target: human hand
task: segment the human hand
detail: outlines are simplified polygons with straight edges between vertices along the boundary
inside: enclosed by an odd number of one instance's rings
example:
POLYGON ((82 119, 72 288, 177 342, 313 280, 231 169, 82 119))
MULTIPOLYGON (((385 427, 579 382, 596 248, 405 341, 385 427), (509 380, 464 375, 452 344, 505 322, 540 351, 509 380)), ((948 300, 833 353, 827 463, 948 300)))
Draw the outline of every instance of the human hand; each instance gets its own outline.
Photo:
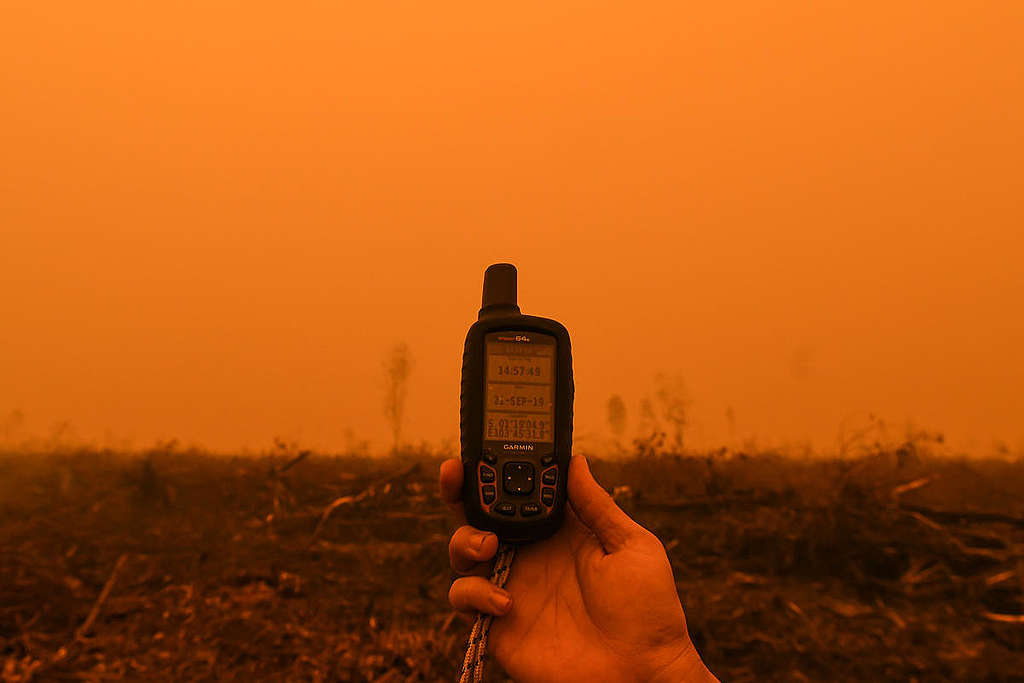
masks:
POLYGON ((690 639, 668 558, 658 537, 632 520, 595 481, 583 456, 572 457, 568 475, 568 503, 562 528, 550 538, 518 548, 505 591, 496 587, 487 579, 499 543, 496 535, 467 526, 461 500, 464 468, 456 458, 442 463, 440 475, 441 494, 461 525, 449 542, 451 568, 463 576, 454 581, 448 595, 454 609, 467 614, 482 612, 496 616, 489 635, 489 651, 511 677, 523 683, 569 681, 670 681, 674 683, 717 681, 703 664, 690 639))

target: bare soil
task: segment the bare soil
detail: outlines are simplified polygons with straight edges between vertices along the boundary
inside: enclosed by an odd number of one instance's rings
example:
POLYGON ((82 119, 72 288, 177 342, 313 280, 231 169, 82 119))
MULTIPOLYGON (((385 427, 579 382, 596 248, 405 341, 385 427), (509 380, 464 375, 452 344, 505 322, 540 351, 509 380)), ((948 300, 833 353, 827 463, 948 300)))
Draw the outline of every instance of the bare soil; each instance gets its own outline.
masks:
MULTIPOLYGON (((443 681, 455 679, 469 629, 447 607, 447 542, 452 526, 435 490, 439 458, 426 453, 375 459, 285 453, 261 458, 215 457, 197 453, 155 452, 139 455, 84 452, 0 456, 0 680, 167 680, 443 681)), ((907 448, 846 461, 797 460, 770 454, 653 455, 593 464, 594 472, 626 510, 661 537, 670 555, 693 638, 709 666, 723 681, 1024 681, 1024 463, 932 459, 907 448)), ((492 680, 505 678, 492 664, 492 680)))

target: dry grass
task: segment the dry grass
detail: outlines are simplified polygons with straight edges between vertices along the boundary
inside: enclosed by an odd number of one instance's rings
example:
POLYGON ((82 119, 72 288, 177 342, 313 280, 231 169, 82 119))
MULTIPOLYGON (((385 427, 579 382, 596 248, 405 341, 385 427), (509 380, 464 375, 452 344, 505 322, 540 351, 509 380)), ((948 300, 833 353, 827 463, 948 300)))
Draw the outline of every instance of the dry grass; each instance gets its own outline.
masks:
MULTIPOLYGON (((0 459, 0 680, 254 680, 429 681, 454 679, 467 628, 446 609, 448 520, 436 494, 437 458, 424 454, 384 459, 319 457, 215 458, 193 453, 152 453, 142 456, 77 452, 30 458, 11 453, 0 459)), ((851 462, 794 460, 772 455, 685 457, 667 455, 593 464, 597 475, 631 514, 658 533, 668 547, 693 636, 710 667, 724 680, 907 680, 1022 681, 1024 672, 1024 463, 954 461, 920 457, 905 449, 895 453, 877 452, 851 462)))

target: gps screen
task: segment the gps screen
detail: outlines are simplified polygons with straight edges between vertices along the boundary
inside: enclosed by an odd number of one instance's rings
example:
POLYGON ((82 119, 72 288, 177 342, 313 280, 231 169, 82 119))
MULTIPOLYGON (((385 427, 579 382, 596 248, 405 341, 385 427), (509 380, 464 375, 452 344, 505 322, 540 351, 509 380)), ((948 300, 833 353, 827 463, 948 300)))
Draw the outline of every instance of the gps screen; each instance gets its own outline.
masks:
POLYGON ((486 344, 486 382, 484 422, 484 439, 492 440, 553 443, 555 340, 549 336, 533 333, 498 332, 488 336, 486 344))

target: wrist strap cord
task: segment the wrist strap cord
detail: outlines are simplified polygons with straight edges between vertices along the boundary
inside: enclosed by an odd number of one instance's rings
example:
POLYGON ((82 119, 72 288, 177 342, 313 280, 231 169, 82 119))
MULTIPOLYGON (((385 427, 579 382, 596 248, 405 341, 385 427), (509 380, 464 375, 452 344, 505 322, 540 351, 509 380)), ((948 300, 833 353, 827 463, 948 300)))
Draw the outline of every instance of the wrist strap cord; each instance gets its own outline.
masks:
MULTIPOLYGON (((470 635, 459 683, 482 683, 486 654, 488 634, 493 620, 493 616, 480 613, 476 618, 470 635)), ((490 581, 498 587, 503 588, 508 578, 511 566, 515 553, 515 546, 510 544, 501 544, 498 549, 494 567, 490 581)))

